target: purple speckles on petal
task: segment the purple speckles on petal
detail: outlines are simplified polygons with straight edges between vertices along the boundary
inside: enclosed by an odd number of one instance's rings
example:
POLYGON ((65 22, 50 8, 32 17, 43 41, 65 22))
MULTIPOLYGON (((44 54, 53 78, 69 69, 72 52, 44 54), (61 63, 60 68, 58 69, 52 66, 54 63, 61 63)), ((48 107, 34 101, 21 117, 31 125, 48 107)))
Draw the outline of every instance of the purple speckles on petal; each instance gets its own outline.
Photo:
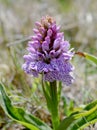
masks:
POLYGON ((52 82, 56 80, 64 82, 66 85, 70 85, 71 84, 73 80, 73 76, 71 74, 74 68, 70 62, 74 54, 73 53, 70 49, 69 51, 70 45, 70 44, 68 41, 64 40, 64 36, 63 32, 60 32, 60 26, 57 26, 55 21, 51 17, 47 16, 48 17, 43 17, 41 20, 41 22, 37 22, 35 23, 37 28, 35 29, 33 29, 35 35, 33 36, 31 36, 31 40, 29 41, 27 50, 29 51, 28 55, 24 55, 24 58, 25 62, 22 66, 25 72, 32 75, 36 77, 38 77, 39 74, 43 74, 43 79, 46 81, 52 82))
POLYGON ((51 50, 49 54, 50 58, 55 58, 55 53, 56 55, 55 50, 51 50))
POLYGON ((40 53, 41 52, 37 52, 37 62, 39 60, 43 61, 44 58, 44 54, 40 53))

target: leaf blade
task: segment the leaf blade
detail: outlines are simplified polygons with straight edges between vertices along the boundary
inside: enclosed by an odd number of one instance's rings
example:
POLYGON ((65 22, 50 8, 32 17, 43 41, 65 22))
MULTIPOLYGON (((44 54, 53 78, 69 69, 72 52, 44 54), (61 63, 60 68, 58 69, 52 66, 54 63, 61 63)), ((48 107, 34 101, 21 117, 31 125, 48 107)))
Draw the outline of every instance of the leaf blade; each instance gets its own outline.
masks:
POLYGON ((85 57, 86 59, 91 61, 97 65, 97 57, 88 53, 84 52, 85 57))
POLYGON ((91 104, 86 105, 86 107, 80 111, 72 113, 71 115, 63 120, 57 130, 62 130, 60 129, 65 130, 81 130, 86 127, 89 126, 89 125, 94 123, 97 122, 97 100, 90 103, 91 104))
POLYGON ((0 83, 0 104, 6 114, 12 119, 25 126, 31 130, 51 130, 51 128, 39 119, 32 115, 31 115, 23 110, 24 109, 12 106, 12 104, 8 96, 5 91, 4 86, 3 87, 2 83, 0 83))

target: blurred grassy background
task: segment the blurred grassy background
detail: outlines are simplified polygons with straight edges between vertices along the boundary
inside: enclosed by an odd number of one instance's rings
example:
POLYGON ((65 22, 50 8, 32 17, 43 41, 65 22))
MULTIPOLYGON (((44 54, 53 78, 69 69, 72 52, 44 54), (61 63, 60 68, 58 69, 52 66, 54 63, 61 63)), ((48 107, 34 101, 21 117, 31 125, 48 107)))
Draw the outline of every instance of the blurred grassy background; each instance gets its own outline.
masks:
MULTIPOLYGON (((46 108, 45 102, 40 85, 40 79, 34 79, 28 75, 24 73, 21 67, 24 61, 22 56, 26 53, 26 49, 27 45, 28 37, 33 34, 32 30, 34 26, 35 21, 40 20, 41 16, 50 15, 54 17, 59 25, 61 25, 61 30, 64 31, 65 38, 70 41, 71 47, 75 47, 75 51, 84 51, 93 54, 97 57, 97 1, 95 0, 38 0, 0 0, 0 80, 6 85, 6 89, 8 93, 12 99, 14 104, 21 106, 33 113, 42 119, 50 125, 50 118, 46 108)), ((97 67, 86 61, 82 58, 76 56, 72 61, 75 67, 74 76, 75 74, 75 81, 71 87, 67 87, 63 85, 62 99, 66 98, 66 100, 61 100, 63 101, 60 105, 62 111, 60 112, 63 117, 64 109, 68 106, 71 112, 73 107, 88 102, 97 98, 97 91, 96 87, 97 81, 97 67)), ((16 124, 5 116, 1 108, 0 109, 0 129, 5 130, 5 129, 12 130, 19 130, 24 128, 16 124)), ((67 113, 68 116, 68 110, 67 113)))

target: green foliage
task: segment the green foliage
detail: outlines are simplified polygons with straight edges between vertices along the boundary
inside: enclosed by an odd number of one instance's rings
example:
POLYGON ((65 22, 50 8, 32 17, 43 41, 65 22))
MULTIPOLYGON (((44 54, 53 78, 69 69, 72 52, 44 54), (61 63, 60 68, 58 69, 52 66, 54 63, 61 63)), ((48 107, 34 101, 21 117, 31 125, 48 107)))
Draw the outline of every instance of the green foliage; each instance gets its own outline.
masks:
POLYGON ((69 100, 65 97, 62 97, 63 103, 64 113, 67 117, 68 116, 73 112, 74 106, 74 101, 73 100, 67 101, 69 100))
POLYGON ((88 53, 84 52, 85 53, 81 52, 76 52, 75 54, 79 55, 79 56, 83 57, 88 60, 95 64, 96 66, 97 64, 97 57, 88 53))
MULTIPOLYGON (((22 109, 23 108, 14 107, 11 102, 5 91, 4 87, 1 83, 0 86, 0 103, 3 109, 8 116, 13 120, 25 126, 31 130, 51 130, 51 128, 40 120, 40 119, 37 118, 32 115, 29 114, 22 109)), ((94 101, 87 105, 83 108, 81 108, 72 113, 70 114, 72 115, 67 116, 59 125, 57 129, 58 130, 82 130, 86 127, 97 122, 97 100, 95 101, 94 101)), ((71 104, 73 103, 69 103, 71 104)), ((69 105, 71 106, 73 105, 69 105)))
POLYGON ((51 114, 53 129, 54 130, 56 130, 59 125, 60 121, 59 120, 58 106, 60 97, 60 93, 61 94, 59 89, 61 89, 61 84, 56 81, 52 82, 48 83, 50 82, 46 82, 44 83, 42 79, 42 86, 43 90, 46 100, 48 109, 51 114))
POLYGON ((97 57, 96 57, 93 55, 86 53, 84 53, 86 59, 91 61, 92 62, 97 65, 97 57))
POLYGON ((1 83, 0 85, 0 104, 7 115, 13 120, 14 120, 19 123, 25 126, 31 130, 51 130, 51 128, 49 128, 49 126, 44 123, 40 120, 34 116, 24 111, 22 108, 14 107, 11 102, 4 89, 4 87, 1 83))
POLYGON ((68 117, 63 120, 60 125, 58 129, 56 130, 62 130, 60 129, 65 130, 82 130, 86 127, 92 125, 90 124, 95 124, 93 123, 97 122, 97 100, 85 106, 81 111, 77 111, 73 113, 68 117))

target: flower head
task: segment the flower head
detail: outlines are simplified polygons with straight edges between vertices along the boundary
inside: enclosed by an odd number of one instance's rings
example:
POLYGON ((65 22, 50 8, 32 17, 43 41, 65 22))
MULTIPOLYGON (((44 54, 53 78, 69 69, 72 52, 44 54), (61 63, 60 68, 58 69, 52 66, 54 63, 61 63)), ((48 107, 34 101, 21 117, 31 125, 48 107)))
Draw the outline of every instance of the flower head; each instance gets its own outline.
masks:
POLYGON ((70 85, 72 82, 73 78, 71 75, 71 73, 73 69, 73 67, 70 62, 73 56, 73 53, 69 50, 70 46, 69 42, 65 40, 64 41, 64 36, 63 32, 60 32, 60 27, 56 25, 56 23, 53 19, 52 17, 46 16, 41 19, 41 22, 36 22, 36 29, 33 29, 35 35, 31 37, 31 40, 29 41, 27 51, 28 49, 29 54, 24 56, 25 63, 23 64, 23 68, 25 72, 32 75, 36 77, 38 77, 39 74, 43 74, 43 79, 46 81, 52 82, 56 80, 62 81, 65 82, 66 85, 70 85))

